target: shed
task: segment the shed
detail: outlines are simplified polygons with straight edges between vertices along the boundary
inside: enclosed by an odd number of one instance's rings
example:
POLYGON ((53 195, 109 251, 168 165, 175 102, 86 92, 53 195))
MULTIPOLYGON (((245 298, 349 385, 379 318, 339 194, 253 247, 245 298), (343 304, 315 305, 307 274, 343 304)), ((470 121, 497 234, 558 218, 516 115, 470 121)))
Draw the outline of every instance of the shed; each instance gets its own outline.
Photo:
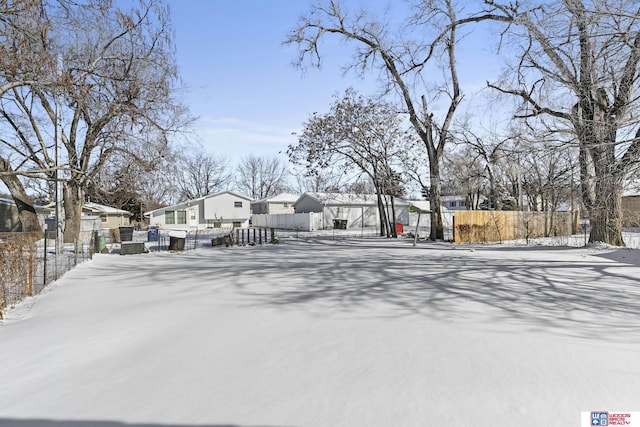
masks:
MULTIPOLYGON (((346 228, 379 227, 380 223, 378 211, 378 200, 376 194, 326 193, 315 193, 307 192, 300 196, 295 203, 295 213, 319 212, 323 213, 324 229, 332 228, 335 220, 346 221, 346 228)), ((403 224, 403 218, 408 219, 408 203, 402 199, 394 198, 397 222, 403 224)), ((390 197, 384 196, 388 209, 389 214, 391 214, 390 197)))
MULTIPOLYGON (((22 231, 22 225, 19 218, 17 205, 13 199, 5 198, 0 198, 0 232, 18 232, 22 231)), ((44 229, 45 225, 45 219, 49 213, 49 209, 44 206, 34 205, 39 222, 41 227, 44 229)))
MULTIPOLYGON (((112 229, 130 225, 130 218, 133 214, 129 211, 91 202, 85 202, 82 207, 82 212, 83 216, 94 217, 99 217, 101 222, 101 228, 106 229, 112 229)), ((89 219, 88 222, 92 222, 89 219)))

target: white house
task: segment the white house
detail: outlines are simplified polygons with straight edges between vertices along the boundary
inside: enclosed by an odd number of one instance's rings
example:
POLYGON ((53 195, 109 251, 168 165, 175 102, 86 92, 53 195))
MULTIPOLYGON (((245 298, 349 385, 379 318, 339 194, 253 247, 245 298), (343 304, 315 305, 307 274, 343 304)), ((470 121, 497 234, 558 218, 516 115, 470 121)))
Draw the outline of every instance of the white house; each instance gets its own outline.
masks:
POLYGON ((281 193, 275 196, 258 200, 251 203, 251 214, 295 214, 294 205, 300 196, 288 193, 281 193))
POLYGON ((144 213, 145 217, 148 217, 150 226, 157 226, 163 229, 180 229, 184 230, 210 228, 243 228, 249 226, 251 198, 231 191, 224 191, 196 199, 190 200, 144 213))
MULTIPOLYGON (((312 212, 323 214, 323 228, 328 229, 334 227, 334 220, 339 220, 346 221, 346 228, 375 227, 379 227, 380 221, 378 212, 377 197, 375 194, 365 194, 361 195, 353 194, 329 193, 305 193, 295 202, 295 213, 302 213, 312 212)), ((402 218, 408 218, 409 203, 398 198, 394 198, 396 216, 398 223, 402 223, 402 218)), ((387 202, 389 215, 391 215, 390 198, 386 196, 387 202)))
POLYGON ((447 196, 441 196, 441 205, 449 210, 468 210, 469 208, 467 205, 467 199, 465 196, 455 195, 451 195, 447 196))

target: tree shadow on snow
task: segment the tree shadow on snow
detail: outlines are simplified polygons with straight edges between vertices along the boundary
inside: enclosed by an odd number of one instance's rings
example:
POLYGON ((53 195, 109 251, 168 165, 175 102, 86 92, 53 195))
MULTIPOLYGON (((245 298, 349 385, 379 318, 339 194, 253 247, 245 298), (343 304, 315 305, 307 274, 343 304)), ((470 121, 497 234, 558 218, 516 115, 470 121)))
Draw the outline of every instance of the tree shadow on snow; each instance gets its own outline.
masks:
POLYGON ((285 310, 298 309, 321 313, 350 312, 359 317, 423 316, 443 320, 467 320, 475 322, 515 323, 529 330, 552 330, 558 334, 615 341, 640 339, 640 270, 637 263, 624 262, 619 255, 594 256, 583 249, 550 247, 525 247, 434 245, 422 244, 415 248, 401 241, 295 243, 252 248, 225 248, 181 254, 178 262, 170 262, 170 269, 157 267, 167 259, 162 256, 156 265, 136 265, 135 271, 127 270, 129 284, 136 283, 136 277, 144 277, 139 286, 171 286, 175 292, 195 295, 210 293, 220 287, 234 287, 239 294, 238 304, 276 306, 285 310))
MULTIPOLYGON (((387 316, 417 315, 446 320, 467 320, 483 322, 506 322, 519 324, 530 330, 548 330, 567 335, 616 341, 640 338, 640 269, 634 268, 638 264, 606 262, 607 254, 601 263, 596 256, 566 261, 564 254, 572 248, 498 248, 513 254, 512 258, 491 256, 496 247, 466 248, 453 245, 453 250, 438 248, 413 251, 381 251, 377 248, 361 248, 353 253, 346 250, 323 257, 322 251, 297 257, 288 255, 286 263, 278 262, 274 266, 262 265, 254 271, 245 270, 244 287, 248 296, 270 305, 311 309, 315 307, 330 307, 349 311, 358 310, 358 315, 387 316), (247 276, 260 283, 260 277, 269 277, 269 270, 279 270, 280 283, 274 285, 270 292, 258 291, 247 276), (305 277, 304 286, 288 286, 288 282, 299 283, 299 277, 305 277)), ((611 259, 619 261, 619 255, 608 255, 611 259)))

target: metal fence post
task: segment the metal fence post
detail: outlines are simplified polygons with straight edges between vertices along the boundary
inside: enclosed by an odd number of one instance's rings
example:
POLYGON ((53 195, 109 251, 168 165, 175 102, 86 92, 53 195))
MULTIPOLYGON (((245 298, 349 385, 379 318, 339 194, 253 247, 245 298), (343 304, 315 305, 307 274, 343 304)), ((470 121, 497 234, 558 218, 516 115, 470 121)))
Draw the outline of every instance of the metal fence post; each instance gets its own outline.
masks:
POLYGON ((28 296, 33 296, 33 271, 34 263, 33 244, 29 244, 29 264, 28 285, 28 296))
POLYGON ((48 237, 48 233, 46 230, 44 233, 44 245, 43 266, 43 287, 47 285, 47 255, 48 249, 47 251, 48 237))

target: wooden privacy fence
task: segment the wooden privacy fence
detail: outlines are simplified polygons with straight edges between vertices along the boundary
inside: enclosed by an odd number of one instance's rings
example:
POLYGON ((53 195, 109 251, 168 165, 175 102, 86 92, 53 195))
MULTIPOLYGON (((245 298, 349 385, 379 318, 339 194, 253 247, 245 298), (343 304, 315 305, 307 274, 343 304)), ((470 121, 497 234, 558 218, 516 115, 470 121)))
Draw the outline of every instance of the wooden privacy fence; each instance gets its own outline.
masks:
POLYGON ((454 217, 454 242, 459 243, 484 242, 500 242, 508 240, 531 239, 540 237, 559 236, 571 236, 578 227, 578 213, 564 212, 534 212, 512 211, 456 211, 454 217))

